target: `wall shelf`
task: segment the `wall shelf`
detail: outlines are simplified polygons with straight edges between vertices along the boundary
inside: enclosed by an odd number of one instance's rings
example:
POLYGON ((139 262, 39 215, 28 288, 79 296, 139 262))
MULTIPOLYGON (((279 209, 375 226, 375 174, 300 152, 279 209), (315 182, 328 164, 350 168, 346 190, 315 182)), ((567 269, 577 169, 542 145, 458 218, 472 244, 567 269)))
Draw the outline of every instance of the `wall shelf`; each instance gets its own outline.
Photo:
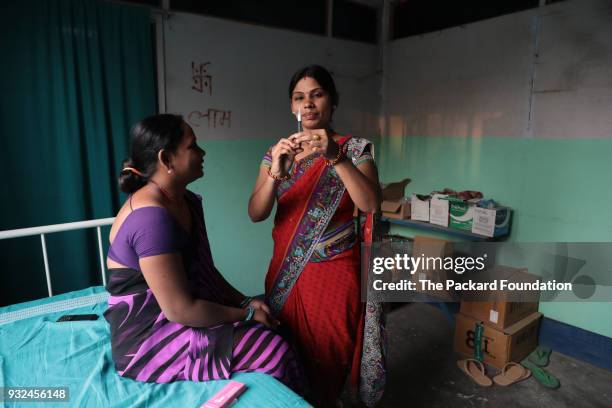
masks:
POLYGON ((425 222, 406 219, 396 219, 383 216, 380 220, 384 223, 396 225, 419 230, 436 232, 470 241, 494 241, 505 240, 508 235, 504 235, 495 237, 490 237, 466 231, 441 226, 425 222))

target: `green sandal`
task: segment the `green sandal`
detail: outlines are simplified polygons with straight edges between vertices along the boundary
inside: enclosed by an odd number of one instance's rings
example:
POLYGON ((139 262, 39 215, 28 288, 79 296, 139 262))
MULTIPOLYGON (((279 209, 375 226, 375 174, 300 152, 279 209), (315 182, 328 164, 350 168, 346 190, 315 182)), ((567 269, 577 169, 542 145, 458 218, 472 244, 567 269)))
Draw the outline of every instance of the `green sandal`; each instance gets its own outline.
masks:
POLYGON ((552 375, 546 370, 538 366, 532 362, 528 359, 524 359, 521 363, 524 367, 528 369, 532 372, 532 376, 545 387, 553 389, 556 389, 560 387, 560 383, 558 379, 552 375))
POLYGON ((528 360, 540 367, 544 367, 548 365, 552 349, 543 346, 539 346, 528 356, 528 360))

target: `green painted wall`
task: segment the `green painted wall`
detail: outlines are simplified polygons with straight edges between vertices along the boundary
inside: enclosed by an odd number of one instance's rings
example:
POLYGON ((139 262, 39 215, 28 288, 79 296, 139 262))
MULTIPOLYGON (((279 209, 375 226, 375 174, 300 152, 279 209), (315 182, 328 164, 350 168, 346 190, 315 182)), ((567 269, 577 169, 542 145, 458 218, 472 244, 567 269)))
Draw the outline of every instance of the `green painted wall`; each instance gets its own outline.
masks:
MULTIPOLYGON (((612 242, 612 218, 610 211, 612 192, 610 187, 612 139, 599 140, 579 139, 526 139, 489 137, 477 138, 455 137, 387 137, 380 140, 378 163, 381 181, 388 182, 411 176, 413 182, 406 187, 406 193, 428 193, 433 190, 448 187, 459 190, 469 189, 482 191, 486 197, 491 197, 514 209, 511 241, 530 242, 612 242)), ((541 302, 540 311, 551 318, 607 336, 612 337, 611 303, 577 302, 541 302)), ((392 232, 409 235, 414 233, 401 227, 393 227, 392 232)))
POLYGON ((204 211, 211 248, 216 266, 233 285, 247 295, 256 295, 264 292, 264 278, 272 253, 272 216, 264 222, 254 223, 248 218, 247 207, 249 198, 258 173, 261 159, 269 147, 278 140, 272 139, 225 141, 199 141, 200 146, 206 150, 204 170, 204 177, 191 184, 190 189, 203 195, 204 211))

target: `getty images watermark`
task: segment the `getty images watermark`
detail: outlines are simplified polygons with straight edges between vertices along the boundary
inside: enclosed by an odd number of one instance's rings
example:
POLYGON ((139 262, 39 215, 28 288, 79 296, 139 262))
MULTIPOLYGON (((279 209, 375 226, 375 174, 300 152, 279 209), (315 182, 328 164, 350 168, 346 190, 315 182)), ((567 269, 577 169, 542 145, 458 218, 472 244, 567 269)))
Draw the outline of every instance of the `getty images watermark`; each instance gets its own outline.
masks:
POLYGON ((471 300, 506 300, 518 302, 547 301, 612 301, 612 248, 612 243, 456 243, 427 239, 412 242, 393 242, 364 245, 362 249, 362 299, 375 299, 379 301, 420 301, 441 300, 448 301, 471 300))

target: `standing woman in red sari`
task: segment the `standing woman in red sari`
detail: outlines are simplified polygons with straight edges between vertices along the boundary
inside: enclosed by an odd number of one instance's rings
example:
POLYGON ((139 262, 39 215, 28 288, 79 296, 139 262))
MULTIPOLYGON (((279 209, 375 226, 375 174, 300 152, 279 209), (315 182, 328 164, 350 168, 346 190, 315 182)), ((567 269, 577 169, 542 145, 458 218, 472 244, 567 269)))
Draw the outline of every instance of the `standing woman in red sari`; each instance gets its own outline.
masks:
POLYGON ((360 247, 354 225, 353 216, 355 207, 366 214, 378 212, 381 198, 377 171, 373 157, 373 145, 368 140, 339 134, 330 127, 339 99, 333 79, 325 68, 315 65, 306 67, 295 73, 290 82, 289 93, 291 113, 301 114, 303 130, 279 140, 264 156, 248 208, 250 218, 256 223, 270 217, 275 201, 277 205, 273 231, 274 249, 265 282, 266 299, 273 312, 290 334, 300 354, 306 369, 314 403, 318 406, 336 406, 350 370, 352 385, 357 386, 366 405, 373 405, 380 397, 384 383, 384 359, 379 347, 381 343, 379 325, 368 321, 373 313, 360 298, 360 247))

